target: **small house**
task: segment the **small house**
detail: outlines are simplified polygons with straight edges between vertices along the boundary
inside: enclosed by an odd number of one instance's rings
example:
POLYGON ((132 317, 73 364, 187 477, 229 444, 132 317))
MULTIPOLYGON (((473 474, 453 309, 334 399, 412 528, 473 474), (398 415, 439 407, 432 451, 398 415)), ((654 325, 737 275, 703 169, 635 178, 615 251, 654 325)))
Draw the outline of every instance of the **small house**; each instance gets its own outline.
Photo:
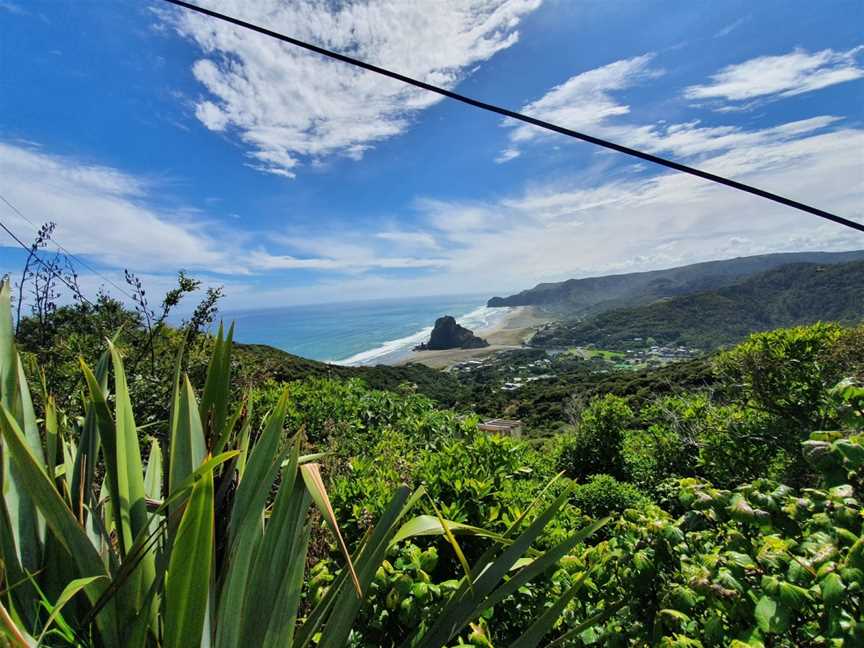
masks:
POLYGON ((478 425, 478 429, 482 431, 518 438, 522 436, 522 422, 518 420, 512 420, 496 418, 485 421, 485 422, 478 425))

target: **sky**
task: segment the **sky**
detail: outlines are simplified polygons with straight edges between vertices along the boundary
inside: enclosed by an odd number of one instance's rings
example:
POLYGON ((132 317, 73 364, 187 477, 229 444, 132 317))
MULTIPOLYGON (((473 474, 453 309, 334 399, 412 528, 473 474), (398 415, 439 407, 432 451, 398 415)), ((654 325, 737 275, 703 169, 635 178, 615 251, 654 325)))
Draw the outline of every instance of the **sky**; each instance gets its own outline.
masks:
MULTIPOLYGON (((169 288, 180 269, 227 291, 223 307, 238 309, 336 301, 459 293, 508 294, 543 281, 662 268, 700 261, 771 252, 864 249, 864 235, 801 212, 457 103, 154 0, 0 0, 0 192, 24 217, 0 202, 0 220, 28 242, 41 222, 56 221, 55 241, 87 264, 79 269, 81 285, 91 296, 107 279, 123 286, 124 268, 138 274, 152 295, 169 288)), ((583 0, 367 0, 362 2, 263 0, 200 0, 200 4, 446 88, 581 131, 728 176, 864 223, 864 4, 858 2, 583 0)), ((25 253, 8 237, 0 241, 0 272, 19 273, 25 253)))

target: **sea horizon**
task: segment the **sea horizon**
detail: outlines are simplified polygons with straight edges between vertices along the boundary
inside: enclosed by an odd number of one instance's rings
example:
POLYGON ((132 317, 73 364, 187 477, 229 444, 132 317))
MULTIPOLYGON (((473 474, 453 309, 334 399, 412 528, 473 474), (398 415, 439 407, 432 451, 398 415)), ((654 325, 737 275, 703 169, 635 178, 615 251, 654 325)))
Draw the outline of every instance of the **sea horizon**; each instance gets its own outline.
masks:
POLYGON ((219 317, 226 323, 235 322, 235 341, 250 344, 265 344, 302 357, 330 363, 356 366, 394 363, 406 357, 416 345, 427 339, 437 318, 446 315, 453 315, 461 325, 476 331, 490 328, 511 309, 486 307, 488 296, 475 294, 373 299, 223 311, 219 317))

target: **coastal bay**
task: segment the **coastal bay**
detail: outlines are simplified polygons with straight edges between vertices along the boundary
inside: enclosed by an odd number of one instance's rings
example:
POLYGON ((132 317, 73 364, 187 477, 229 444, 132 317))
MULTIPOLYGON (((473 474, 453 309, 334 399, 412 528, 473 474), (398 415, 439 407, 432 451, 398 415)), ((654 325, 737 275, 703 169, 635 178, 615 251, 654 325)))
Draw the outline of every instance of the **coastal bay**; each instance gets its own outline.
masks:
POLYGON ((488 326, 475 329, 474 333, 490 342, 488 347, 472 349, 452 349, 436 351, 411 351, 387 364, 401 365, 417 363, 433 368, 445 368, 466 360, 486 357, 499 351, 519 348, 532 336, 539 326, 550 321, 550 317, 535 307, 529 306, 510 307, 507 312, 488 326))

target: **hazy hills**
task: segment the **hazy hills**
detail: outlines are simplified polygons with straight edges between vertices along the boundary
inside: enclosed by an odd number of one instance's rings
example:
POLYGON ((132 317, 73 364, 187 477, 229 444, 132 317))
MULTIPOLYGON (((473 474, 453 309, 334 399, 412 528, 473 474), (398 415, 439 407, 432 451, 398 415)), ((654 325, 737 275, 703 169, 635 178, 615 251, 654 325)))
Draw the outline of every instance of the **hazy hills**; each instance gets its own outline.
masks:
MULTIPOLYGON (((733 285, 664 299, 645 305, 610 310, 579 321, 561 322, 538 332, 532 340, 533 345, 547 347, 581 346, 591 344, 605 348, 622 347, 635 338, 653 338, 658 344, 672 344, 707 349, 736 342, 752 332, 819 321, 859 322, 864 314, 864 261, 840 264, 806 263, 788 264, 750 277, 733 285)), ((732 261, 748 262, 759 257, 732 261)), ((716 273, 711 280, 718 280, 716 273)))
POLYGON ((618 308, 649 304, 659 299, 718 289, 736 284, 751 276, 793 263, 836 264, 864 260, 864 250, 837 253, 813 252, 771 254, 700 263, 655 271, 604 276, 542 284, 508 297, 494 297, 487 302, 489 307, 534 305, 556 312, 562 316, 583 317, 618 308))

